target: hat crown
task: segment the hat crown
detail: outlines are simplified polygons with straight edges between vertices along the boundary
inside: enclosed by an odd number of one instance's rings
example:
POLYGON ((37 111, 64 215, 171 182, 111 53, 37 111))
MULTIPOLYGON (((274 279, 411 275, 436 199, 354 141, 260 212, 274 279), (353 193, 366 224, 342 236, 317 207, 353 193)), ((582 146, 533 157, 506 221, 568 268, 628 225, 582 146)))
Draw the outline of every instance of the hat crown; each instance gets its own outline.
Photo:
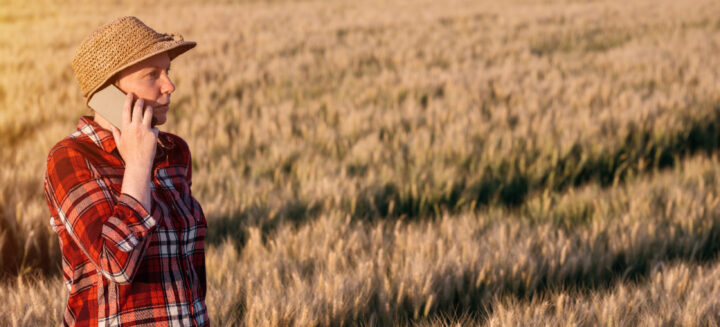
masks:
POLYGON ((165 34, 159 33, 145 24, 136 17, 132 16, 121 17, 103 25, 94 31, 83 40, 77 49, 72 60, 72 67, 85 97, 89 98, 98 88, 106 83, 115 73, 140 59, 145 58, 149 55, 171 50, 181 45, 186 45, 181 51, 172 53, 171 58, 193 47, 195 42, 184 42, 182 36, 175 34, 165 34))

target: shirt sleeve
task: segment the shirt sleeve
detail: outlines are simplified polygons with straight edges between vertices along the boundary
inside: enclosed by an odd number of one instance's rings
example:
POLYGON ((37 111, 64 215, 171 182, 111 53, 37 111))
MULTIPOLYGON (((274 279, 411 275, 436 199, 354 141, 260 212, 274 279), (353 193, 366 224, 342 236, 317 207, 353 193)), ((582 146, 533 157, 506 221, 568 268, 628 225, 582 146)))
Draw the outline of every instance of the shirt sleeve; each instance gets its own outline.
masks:
POLYGON ((53 149, 48 158, 44 187, 46 196, 51 209, 72 239, 101 274, 115 283, 124 284, 130 283, 140 264, 148 244, 149 235, 153 232, 156 222, 138 200, 123 192, 116 200, 112 195, 112 191, 104 180, 93 173, 94 169, 81 153, 67 146, 63 146, 53 149))

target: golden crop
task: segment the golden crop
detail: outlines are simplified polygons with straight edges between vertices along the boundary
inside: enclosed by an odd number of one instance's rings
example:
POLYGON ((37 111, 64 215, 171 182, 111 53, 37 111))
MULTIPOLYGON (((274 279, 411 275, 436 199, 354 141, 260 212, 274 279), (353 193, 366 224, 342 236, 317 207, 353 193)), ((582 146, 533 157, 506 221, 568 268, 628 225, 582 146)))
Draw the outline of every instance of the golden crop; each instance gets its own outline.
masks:
POLYGON ((720 325, 717 256, 720 246, 720 2, 715 0, 561 1, 394 0, 390 1, 122 1, 103 3, 79 0, 62 2, 13 0, 0 3, 0 276, 0 293, 10 300, 0 311, 0 325, 59 325, 66 293, 60 274, 58 240, 51 230, 42 185, 48 149, 73 130, 80 115, 89 115, 69 64, 76 46, 94 28, 119 15, 134 15, 161 32, 179 32, 199 46, 173 62, 171 75, 177 87, 165 129, 186 139, 193 154, 193 192, 208 216, 208 305, 214 325, 485 324, 503 326, 532 325, 720 325))

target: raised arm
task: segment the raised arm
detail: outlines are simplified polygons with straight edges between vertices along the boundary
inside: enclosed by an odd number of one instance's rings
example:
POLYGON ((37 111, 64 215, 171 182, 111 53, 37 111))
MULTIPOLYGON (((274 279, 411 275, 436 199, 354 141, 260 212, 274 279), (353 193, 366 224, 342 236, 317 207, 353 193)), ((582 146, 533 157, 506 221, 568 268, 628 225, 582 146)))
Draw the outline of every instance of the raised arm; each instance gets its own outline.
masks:
POLYGON ((113 197, 111 189, 90 162, 78 151, 67 145, 54 148, 49 155, 45 183, 46 196, 52 212, 60 221, 76 244, 101 273, 107 278, 117 283, 129 283, 135 274, 147 245, 148 236, 157 222, 149 214, 152 204, 150 189, 152 165, 157 143, 158 129, 150 127, 154 109, 148 106, 143 112, 144 100, 138 99, 132 108, 134 95, 128 92, 122 114, 122 132, 113 126, 112 131, 119 152, 125 164, 121 193, 117 200, 113 197))
POLYGON ((45 183, 45 191, 52 215, 58 218, 74 242, 85 254, 98 271, 111 281, 122 284, 131 282, 143 257, 150 234, 154 229, 156 222, 145 207, 134 197, 126 193, 122 193, 115 202, 110 186, 94 173, 95 168, 77 151, 65 145, 52 150, 48 159, 45 183))

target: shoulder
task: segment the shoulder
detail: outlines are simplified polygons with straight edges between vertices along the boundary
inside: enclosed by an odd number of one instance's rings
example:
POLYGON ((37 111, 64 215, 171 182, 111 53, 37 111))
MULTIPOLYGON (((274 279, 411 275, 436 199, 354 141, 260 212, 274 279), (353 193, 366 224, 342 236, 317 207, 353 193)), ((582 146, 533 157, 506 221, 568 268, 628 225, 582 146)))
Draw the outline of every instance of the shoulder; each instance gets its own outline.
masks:
POLYGON ((60 156, 72 154, 73 155, 80 156, 93 162, 103 162, 107 160, 107 155, 101 147, 86 134, 78 130, 76 130, 55 144, 50 150, 47 157, 48 162, 60 156))
POLYGON ((55 185, 63 185, 92 177, 92 170, 89 166, 88 158, 94 155, 90 153, 93 147, 88 147, 86 143, 76 137, 68 136, 55 144, 49 151, 46 161, 45 182, 51 182, 55 185))
POLYGON ((87 151, 87 148, 81 138, 85 135, 73 133, 56 143, 50 150, 48 154, 47 161, 48 163, 64 159, 67 157, 83 157, 87 151))

